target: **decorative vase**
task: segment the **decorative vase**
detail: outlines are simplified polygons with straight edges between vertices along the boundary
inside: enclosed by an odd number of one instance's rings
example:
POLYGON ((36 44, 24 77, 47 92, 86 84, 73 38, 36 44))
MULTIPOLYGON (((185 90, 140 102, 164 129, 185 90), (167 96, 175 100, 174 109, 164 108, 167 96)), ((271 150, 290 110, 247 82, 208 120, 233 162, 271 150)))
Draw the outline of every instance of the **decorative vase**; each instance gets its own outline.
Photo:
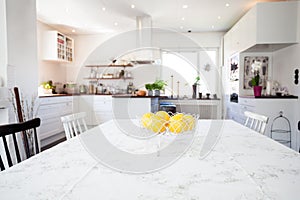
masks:
POLYGON ((253 86, 254 96, 257 97, 261 96, 262 88, 262 86, 253 86))
POLYGON ((153 96, 153 90, 148 90, 148 96, 153 96))
POLYGON ((155 90, 154 93, 155 91, 154 96, 160 96, 160 90, 155 90))
POLYGON ((195 85, 192 85, 193 91, 192 98, 195 99, 196 99, 197 89, 197 85, 193 84, 195 85))

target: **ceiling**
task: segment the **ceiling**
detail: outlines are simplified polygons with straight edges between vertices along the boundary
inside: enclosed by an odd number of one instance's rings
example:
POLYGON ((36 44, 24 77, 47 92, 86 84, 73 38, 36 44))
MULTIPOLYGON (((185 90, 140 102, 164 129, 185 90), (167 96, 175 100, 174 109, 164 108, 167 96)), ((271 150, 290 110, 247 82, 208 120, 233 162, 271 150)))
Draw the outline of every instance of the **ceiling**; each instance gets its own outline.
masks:
POLYGON ((169 29, 181 32, 185 32, 189 31, 193 32, 226 31, 249 9, 258 2, 285 1, 283 0, 37 0, 37 16, 39 20, 62 31, 67 34, 85 34, 106 33, 132 30, 136 28, 136 16, 150 16, 152 20, 152 27, 163 28, 169 29))

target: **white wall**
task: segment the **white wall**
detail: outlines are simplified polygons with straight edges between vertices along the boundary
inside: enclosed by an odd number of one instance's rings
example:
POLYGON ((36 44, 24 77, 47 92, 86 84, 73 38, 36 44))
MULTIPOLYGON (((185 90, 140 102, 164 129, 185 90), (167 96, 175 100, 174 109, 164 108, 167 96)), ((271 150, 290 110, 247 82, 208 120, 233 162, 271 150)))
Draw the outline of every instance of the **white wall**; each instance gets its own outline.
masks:
POLYGON ((34 93, 37 93, 38 77, 37 50, 37 46, 36 11, 36 7, 35 0, 22 1, 16 0, 6 0, 7 38, 7 47, 8 65, 13 67, 11 69, 15 73, 9 77, 8 76, 8 81, 20 88, 23 93, 30 96, 34 93))
POLYGON ((113 34, 97 34, 95 35, 73 35, 71 36, 74 40, 75 51, 74 56, 74 60, 73 64, 68 66, 66 76, 66 81, 76 82, 78 74, 84 63, 88 57, 95 49, 109 38, 113 36, 113 34))
MULTIPOLYGON (((135 39, 131 38, 129 33, 128 37, 126 33, 121 33, 113 35, 109 34, 87 35, 71 36, 75 41, 75 61, 72 65, 68 66, 67 72, 67 76, 66 80, 71 81, 77 81, 79 76, 83 77, 88 75, 89 69, 83 67, 86 61, 89 64, 99 64, 98 61, 101 61, 102 58, 107 60, 103 61, 102 60, 102 64, 110 62, 106 59, 110 57, 113 58, 117 53, 116 49, 118 49, 118 52, 124 53, 132 47, 136 47, 135 39), (95 49, 99 47, 101 44, 103 49, 107 47, 108 51, 102 52, 102 54, 97 54, 91 55, 95 49), (121 41, 120 38, 128 38, 121 41), (110 48, 106 45, 110 45, 111 49, 110 48), (114 38, 114 36, 118 36, 114 38)), ((225 33, 221 32, 191 33, 178 34, 167 32, 161 32, 157 33, 156 31, 152 38, 154 42, 153 46, 157 46, 171 50, 181 51, 180 50, 188 51, 187 50, 193 51, 200 48, 220 48, 223 34, 225 33)), ((151 72, 145 74, 143 70, 136 70, 135 69, 134 74, 135 77, 143 77, 147 76, 151 72), (140 75, 139 71, 141 71, 140 75)), ((215 79, 219 79, 219 77, 214 77, 216 84, 220 82, 215 79)), ((203 65, 206 64, 207 60, 206 58, 204 62, 199 64, 203 65)), ((140 81, 137 81, 137 86, 141 85, 140 81)), ((216 63, 217 68, 218 67, 219 63, 216 63)), ((83 83, 87 84, 87 81, 83 82, 83 83)), ((127 85, 127 81, 123 84, 127 85)))
MULTIPOLYGON (((7 85, 6 75, 7 55, 6 28, 6 7, 5 0, 1 0, 0 3, 0 88, 7 85)), ((8 122, 8 109, 0 109, 0 124, 3 124, 8 122)), ((4 97, 0 90, 0 100, 3 100, 4 97)))
MULTIPOLYGON (((300 97, 300 84, 296 85, 294 83, 294 72, 295 68, 300 70, 300 43, 291 46, 278 51, 274 52, 273 57, 273 80, 277 80, 282 86, 286 86, 289 90, 290 94, 298 96, 299 99, 300 97)), ((300 101, 298 98, 298 106, 294 109, 296 121, 300 121, 300 101)), ((298 22, 300 22, 300 2, 298 2, 298 22)), ((300 42, 300 27, 298 23, 298 41, 300 42)), ((298 139, 298 144, 300 144, 300 132, 298 131, 297 131, 298 139)), ((297 124, 292 124, 292 129, 297 130, 297 126, 297 124)))
POLYGON ((6 26, 6 4, 5 0, 1 0, 0 3, 0 88, 2 84, 6 86, 6 74, 7 56, 7 49, 6 26))
MULTIPOLYGON (((34 94, 37 94, 37 82, 38 78, 37 57, 36 24, 36 9, 35 0, 22 1, 14 0, 1 0, 0 5, 0 58, 0 75, 4 80, 4 85, 10 88, 17 86, 25 97, 30 97, 34 94)), ((5 111, 1 111, 1 118, 8 122, 8 113, 6 109, 5 111)), ((11 122, 15 120, 14 114, 11 113, 10 118, 11 122)))

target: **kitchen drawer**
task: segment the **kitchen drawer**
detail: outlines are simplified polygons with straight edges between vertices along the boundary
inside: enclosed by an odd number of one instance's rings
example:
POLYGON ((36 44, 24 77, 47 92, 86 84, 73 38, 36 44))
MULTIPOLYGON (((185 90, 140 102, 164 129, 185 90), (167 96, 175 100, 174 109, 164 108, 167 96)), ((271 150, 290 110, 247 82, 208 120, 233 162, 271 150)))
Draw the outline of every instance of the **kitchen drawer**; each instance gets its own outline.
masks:
MULTIPOLYGON (((64 131, 61 120, 61 117, 73 113, 73 97, 68 96, 66 97, 57 97, 41 98, 40 101, 40 106, 38 115, 41 119, 41 125, 39 129, 39 137, 42 142, 41 144, 45 144, 43 142, 47 140, 47 141, 54 136, 64 131)), ((52 138, 50 142, 55 142, 52 138)))
POLYGON ((73 97, 69 96, 65 97, 52 97, 44 98, 40 98, 40 105, 55 104, 59 104, 65 102, 71 102, 73 101, 73 97))
POLYGON ((256 99, 246 98, 239 98, 239 103, 237 104, 244 105, 255 107, 256 99))
POLYGON ((110 96, 99 96, 95 95, 94 98, 94 100, 95 102, 100 101, 112 101, 112 97, 110 96))

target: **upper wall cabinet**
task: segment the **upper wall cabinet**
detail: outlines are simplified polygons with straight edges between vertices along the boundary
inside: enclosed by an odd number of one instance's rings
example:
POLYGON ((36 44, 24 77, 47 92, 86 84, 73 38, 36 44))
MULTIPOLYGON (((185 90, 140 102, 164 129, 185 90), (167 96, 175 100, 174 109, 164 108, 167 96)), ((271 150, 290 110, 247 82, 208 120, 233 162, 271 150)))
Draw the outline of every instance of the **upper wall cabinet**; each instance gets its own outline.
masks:
POLYGON ((58 61, 72 62, 74 58, 74 40, 71 38, 63 34, 56 31, 46 31, 43 36, 43 59, 45 60, 58 61))
POLYGON ((293 44, 297 43, 297 9, 298 5, 297 2, 275 2, 271 3, 259 3, 244 15, 224 36, 224 48, 225 58, 237 52, 271 52, 287 46, 293 44))

